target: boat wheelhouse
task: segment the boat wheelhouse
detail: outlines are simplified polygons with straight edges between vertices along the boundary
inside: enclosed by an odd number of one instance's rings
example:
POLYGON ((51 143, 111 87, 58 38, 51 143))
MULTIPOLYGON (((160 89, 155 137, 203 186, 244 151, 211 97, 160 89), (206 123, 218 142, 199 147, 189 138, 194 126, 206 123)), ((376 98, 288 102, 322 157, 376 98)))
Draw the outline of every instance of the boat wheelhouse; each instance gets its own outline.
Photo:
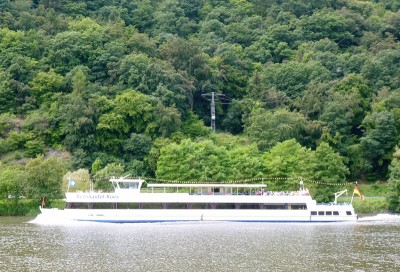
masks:
POLYGON ((156 222, 197 221, 226 221, 249 222, 321 222, 354 221, 358 218, 350 203, 337 204, 335 198, 335 203, 323 204, 318 204, 311 197, 307 189, 301 184, 299 191, 285 192, 268 191, 265 184, 232 184, 220 183, 184 184, 180 183, 174 184, 148 184, 142 179, 111 178, 110 181, 114 188, 114 192, 83 192, 79 191, 66 193, 66 206, 63 210, 57 209, 48 209, 41 207, 41 216, 61 220, 88 221, 121 223, 156 222))

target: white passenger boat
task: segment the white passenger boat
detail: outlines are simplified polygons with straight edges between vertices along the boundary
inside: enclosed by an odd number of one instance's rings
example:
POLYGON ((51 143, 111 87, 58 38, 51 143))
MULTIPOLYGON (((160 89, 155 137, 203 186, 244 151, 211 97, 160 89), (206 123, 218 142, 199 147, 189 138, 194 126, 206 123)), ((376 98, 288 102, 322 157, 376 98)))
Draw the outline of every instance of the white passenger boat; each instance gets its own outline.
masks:
POLYGON ((357 217, 351 203, 336 204, 336 202, 327 204, 317 204, 304 187, 302 181, 298 191, 288 192, 276 192, 268 191, 265 184, 178 184, 147 184, 142 188, 145 182, 143 179, 112 178, 110 181, 114 188, 114 192, 66 192, 66 207, 62 209, 51 209, 40 207, 41 219, 53 221, 82 221, 124 223, 153 222, 204 221, 268 222, 323 222, 356 221, 357 217))

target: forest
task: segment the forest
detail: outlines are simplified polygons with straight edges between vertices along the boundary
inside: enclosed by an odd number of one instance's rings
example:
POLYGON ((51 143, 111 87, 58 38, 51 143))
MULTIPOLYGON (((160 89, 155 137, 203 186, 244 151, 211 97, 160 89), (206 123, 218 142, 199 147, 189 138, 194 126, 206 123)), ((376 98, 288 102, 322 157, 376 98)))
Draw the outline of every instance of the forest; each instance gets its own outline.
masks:
MULTIPOLYGON (((300 177, 310 182, 314 193, 319 193, 324 201, 325 189, 317 183, 334 184, 357 181, 363 183, 383 182, 390 188, 389 202, 391 210, 400 211, 400 152, 398 148, 400 137, 400 2, 396 0, 93 0, 1 0, 0 5, 0 189, 1 198, 22 195, 31 198, 61 198, 65 185, 65 175, 83 175, 95 180, 95 188, 107 188, 105 179, 111 176, 127 175, 179 181, 235 181, 256 178, 271 178, 270 187, 284 190, 294 188, 300 177)), ((86 186, 83 177, 78 186, 86 186)))

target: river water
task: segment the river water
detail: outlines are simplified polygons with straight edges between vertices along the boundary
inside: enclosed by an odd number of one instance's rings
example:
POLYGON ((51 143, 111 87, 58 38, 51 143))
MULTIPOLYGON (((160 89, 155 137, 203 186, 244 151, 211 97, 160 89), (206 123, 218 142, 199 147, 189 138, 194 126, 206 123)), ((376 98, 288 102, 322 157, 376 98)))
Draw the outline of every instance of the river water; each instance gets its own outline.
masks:
POLYGON ((377 217, 363 218, 353 223, 304 223, 300 224, 288 223, 221 223, 216 222, 133 224, 77 223, 71 224, 49 225, 27 223, 31 218, 21 217, 0 217, 0 271, 138 271, 261 271, 400 271, 400 216, 381 215, 377 217))

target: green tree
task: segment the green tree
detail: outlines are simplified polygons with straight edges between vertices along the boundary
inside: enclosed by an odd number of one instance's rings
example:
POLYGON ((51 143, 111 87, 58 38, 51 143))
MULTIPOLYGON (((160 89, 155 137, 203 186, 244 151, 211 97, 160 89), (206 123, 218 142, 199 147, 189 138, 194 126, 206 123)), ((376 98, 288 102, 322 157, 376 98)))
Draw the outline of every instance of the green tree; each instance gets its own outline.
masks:
POLYGON ((308 172, 307 176, 315 180, 323 182, 341 182, 345 181, 346 177, 349 173, 349 171, 346 165, 346 158, 342 156, 333 149, 328 143, 322 142, 311 155, 308 162, 305 166, 308 172))
POLYGON ((278 178, 275 180, 273 179, 271 183, 272 188, 281 190, 286 189, 294 190, 296 187, 298 182, 302 176, 307 176, 306 166, 308 162, 312 152, 299 144, 295 139, 291 139, 278 143, 267 152, 263 153, 261 160, 263 164, 264 169, 263 171, 267 177, 278 178))
POLYGON ((157 178, 174 180, 197 181, 220 181, 227 180, 232 170, 230 166, 229 158, 227 151, 224 147, 218 147, 210 141, 208 140, 197 143, 190 140, 184 140, 179 144, 174 143, 161 148, 160 152, 160 156, 158 160, 156 174, 157 178))
POLYGON ((133 24, 140 32, 144 32, 149 33, 156 21, 154 15, 155 9, 156 11, 156 6, 158 3, 157 1, 149 0, 141 0, 143 1, 138 1, 136 4, 136 8, 132 10, 131 15, 132 20, 133 24))
MULTIPOLYGON (((398 141, 398 137, 394 119, 392 114, 386 111, 373 113, 365 118, 361 126, 366 130, 363 136, 360 140, 360 143, 364 151, 365 156, 375 170, 380 169, 387 169, 387 167, 379 167, 383 165, 387 166, 391 159, 390 158, 395 146, 398 141)), ((378 173, 374 173, 384 176, 387 174, 385 170, 383 173, 378 173)))
POLYGON ((118 75, 119 83, 136 88, 139 86, 142 81, 143 74, 148 68, 152 60, 148 56, 144 54, 138 53, 140 54, 134 53, 136 54, 125 55, 121 60, 117 71, 118 75))
POLYGON ((331 77, 330 72, 324 67, 320 63, 311 61, 306 63, 300 63, 291 61, 285 63, 268 65, 262 72, 260 81, 264 90, 268 90, 274 86, 278 91, 282 91, 291 98, 295 98, 301 95, 309 83, 313 81, 318 82, 328 81, 331 77))
POLYGON ((202 91, 205 85, 211 82, 215 82, 214 68, 210 60, 210 57, 201 50, 201 42, 197 39, 192 38, 188 40, 176 37, 171 37, 164 42, 159 48, 161 55, 166 61, 170 62, 177 71, 185 71, 189 75, 191 82, 192 80, 197 91, 202 91))
POLYGON ((86 76, 82 69, 78 68, 75 72, 72 78, 72 82, 73 92, 61 98, 59 110, 59 115, 61 130, 64 137, 64 145, 69 152, 80 148, 89 151, 93 151, 96 147, 95 135, 97 122, 100 115, 104 110, 103 105, 103 99, 90 94, 88 87, 86 76))
POLYGON ((115 105, 114 112, 122 116, 126 125, 128 123, 129 131, 133 132, 142 133, 148 129, 148 125, 154 120, 155 105, 154 101, 150 96, 146 95, 134 90, 127 90, 122 93, 115 98, 115 105))
POLYGON ((26 177, 25 172, 21 167, 9 165, 4 165, 0 163, 0 195, 2 199, 7 199, 11 198, 17 203, 20 198, 20 196, 24 196, 25 192, 24 190, 25 188, 26 177))
POLYGON ((180 6, 178 0, 166 0, 159 4, 158 7, 154 13, 155 25, 154 23, 153 35, 158 35, 166 33, 175 34, 182 36, 187 36, 191 33, 195 31, 197 26, 195 22, 190 20, 185 16, 185 12, 180 6))
POLYGON ((230 166, 232 169, 231 176, 227 177, 231 180, 238 180, 249 179, 258 177, 262 176, 263 170, 262 163, 260 159, 261 157, 260 153, 255 143, 250 145, 244 146, 239 145, 227 151, 230 158, 230 166))
POLYGON ((18 123, 18 120, 16 116, 12 114, 6 113, 2 114, 0 114, 0 137, 4 138, 8 135, 11 130, 16 128, 18 123))
POLYGON ((379 92, 375 98, 373 103, 372 106, 374 112, 387 111, 393 114, 393 115, 395 122, 397 131, 400 131, 400 89, 399 89, 392 91, 386 88, 384 88, 379 92))
POLYGON ((358 128, 361 123, 361 120, 357 120, 359 115, 363 112, 359 105, 359 100, 356 94, 348 94, 344 95, 336 92, 330 94, 328 100, 325 105, 319 119, 324 127, 327 128, 326 132, 327 135, 323 135, 323 139, 329 138, 325 140, 331 142, 343 155, 347 147, 354 142, 353 135, 358 132, 358 128), (330 139, 334 137, 334 141, 330 139))
POLYGON ((262 108, 253 111, 245 124, 245 132, 249 137, 249 139, 257 144, 260 150, 264 151, 269 149, 278 143, 295 137, 299 142, 304 142, 308 134, 310 135, 315 128, 312 125, 303 115, 283 109, 279 109, 275 111, 268 111, 262 108))
POLYGON ((361 69, 361 73, 364 78, 369 81, 370 85, 377 89, 380 89, 384 87, 387 87, 391 89, 396 89, 400 87, 400 81, 398 75, 400 71, 400 56, 398 43, 395 43, 389 47, 396 47, 392 49, 382 49, 368 59, 361 69))
POLYGON ((135 160, 133 159, 142 161, 147 155, 149 152, 151 148, 151 139, 145 135, 141 134, 132 133, 129 138, 124 140, 122 143, 124 154, 124 158, 128 161, 135 160))
POLYGON ((65 162, 55 158, 44 158, 44 156, 38 156, 37 158, 29 160, 25 167, 27 178, 27 196, 33 199, 39 199, 44 198, 49 199, 58 199, 62 197, 62 178, 66 171, 66 166, 65 162))
POLYGON ((40 104, 44 102, 48 102, 50 99, 53 93, 60 92, 62 89, 64 82, 64 77, 55 73, 53 69, 48 72, 39 72, 33 79, 30 83, 32 96, 37 99, 40 104))
POLYGON ((161 137, 169 137, 174 133, 180 131, 181 123, 181 115, 178 111, 174 105, 171 107, 166 107, 159 102, 157 105, 156 110, 156 125, 158 133, 161 137))
POLYGON ((27 141, 24 146, 26 150, 26 152, 29 156, 34 157, 37 155, 45 154, 44 153, 45 144, 42 140, 38 139, 33 139, 28 141, 27 141))
POLYGON ((329 95, 331 87, 331 84, 324 82, 319 83, 315 82, 311 82, 307 87, 302 96, 297 99, 294 103, 294 105, 299 111, 312 120, 319 120, 320 116, 325 110, 325 106, 327 103, 328 99, 331 99, 329 95))
POLYGON ((10 112, 10 113, 14 112, 15 102, 16 104, 14 93, 12 88, 11 83, 10 75, 7 73, 5 73, 0 70, 0 113, 5 113, 10 112))
POLYGON ((41 109, 36 110, 32 111, 27 115, 26 114, 25 119, 22 125, 23 131, 27 133, 30 132, 34 134, 36 139, 42 142, 47 145, 51 145, 56 144, 60 142, 60 129, 56 120, 55 114, 47 107, 43 105, 41 109))
POLYGON ((126 122, 123 116, 114 112, 106 113, 100 116, 99 121, 96 128, 97 130, 96 139, 100 146, 105 148, 110 151, 116 152, 120 151, 120 145, 123 139, 129 131, 129 126, 126 122))
POLYGON ((155 175, 157 168, 157 163, 159 159, 160 155, 160 150, 164 147, 172 143, 171 139, 165 138, 156 138, 153 142, 150 150, 148 154, 145 158, 144 161, 147 168, 147 170, 151 176, 155 176, 155 175))
POLYGON ((327 9, 316 12, 310 16, 304 16, 301 21, 301 26, 303 30, 306 39, 317 40, 324 38, 328 38, 337 42, 338 42, 341 47, 345 47, 356 43, 356 36, 360 35, 361 29, 363 25, 356 21, 344 12, 333 11, 327 9))
POLYGON ((95 61, 99 54, 101 54, 106 40, 107 42, 108 38, 104 33, 104 28, 90 18, 81 18, 83 19, 71 20, 69 23, 69 29, 70 30, 58 33, 49 40, 48 48, 48 52, 44 61, 48 65, 53 68, 55 72, 63 75, 70 71, 75 67, 81 65, 85 65, 89 67, 93 67, 95 61))
POLYGON ((123 165, 115 163, 110 163, 112 164, 108 164, 103 168, 97 171, 94 176, 95 183, 94 184, 95 189, 100 190, 111 191, 112 189, 112 185, 110 181, 109 183, 109 179, 113 177, 121 177, 123 174, 125 170, 123 165))

